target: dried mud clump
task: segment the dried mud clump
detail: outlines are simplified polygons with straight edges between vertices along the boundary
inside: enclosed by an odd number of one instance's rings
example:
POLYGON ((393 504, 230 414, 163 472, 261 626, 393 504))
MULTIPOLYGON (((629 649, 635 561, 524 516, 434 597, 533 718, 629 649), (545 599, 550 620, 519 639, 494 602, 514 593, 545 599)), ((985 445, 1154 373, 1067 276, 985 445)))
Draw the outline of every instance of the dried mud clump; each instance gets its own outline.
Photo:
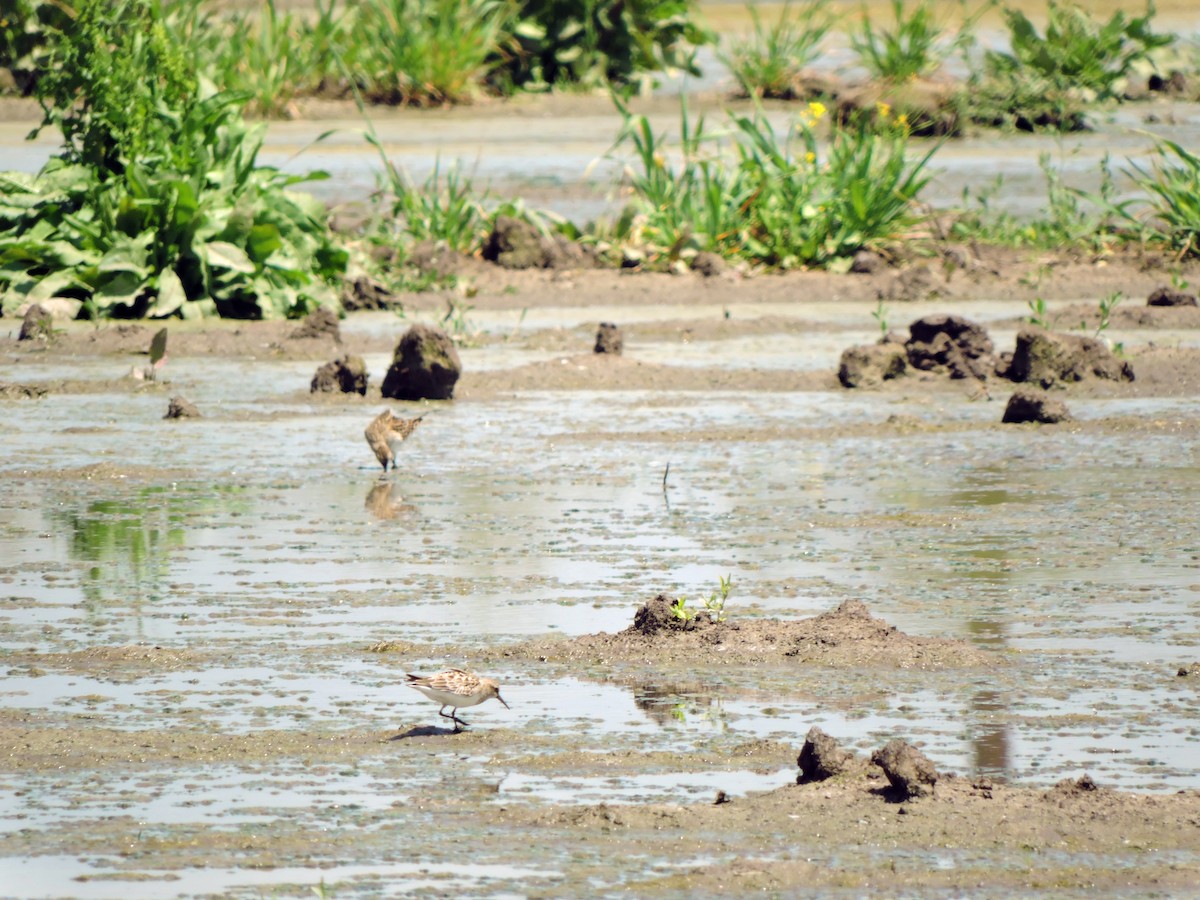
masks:
POLYGON ((851 347, 843 352, 839 363, 838 378, 843 387, 849 388, 877 386, 884 381, 893 379, 905 374, 907 367, 907 359, 903 345, 891 343, 872 345, 862 345, 851 347))
POLYGON ((921 371, 944 372, 954 379, 972 378, 984 381, 995 369, 994 345, 983 327, 958 315, 931 315, 915 321, 910 325, 910 338, 905 346, 909 364, 921 371))
POLYGON ((183 397, 172 397, 169 401, 168 409, 163 419, 174 420, 185 418, 200 418, 201 414, 195 405, 183 397))
POLYGON ((621 355, 623 351, 623 336, 619 327, 613 323, 603 322, 599 324, 594 347, 594 353, 601 354, 621 355))
POLYGON ((706 278, 720 277, 727 269, 727 265, 724 259, 718 254, 708 251, 699 251, 691 261, 690 266, 693 271, 706 278))
POLYGON ((1017 383, 1026 383, 1045 388, 1074 383, 1093 378, 1116 381, 1134 381, 1134 373, 1129 361, 1119 361, 1103 342, 1095 338, 1051 332, 1036 326, 1021 328, 1017 336, 1015 349, 1009 365, 996 373, 1017 383))
POLYGON ((497 218, 495 225, 482 250, 482 258, 508 269, 546 269, 579 267, 591 264, 591 259, 583 248, 560 235, 547 235, 528 222, 502 215, 497 218))
POLYGON ((47 341, 53 338, 53 317, 50 311, 39 304, 34 303, 26 310, 18 336, 18 341, 37 340, 47 341))
POLYGON ((797 758, 797 764, 800 769, 800 773, 797 778, 797 784, 803 784, 825 780, 842 774, 857 766, 860 761, 854 753, 841 747, 836 740, 817 726, 813 726, 808 733, 804 744, 797 758))
POLYGON ((413 326, 400 339, 395 349, 393 359, 381 387, 383 397, 401 400, 452 400, 455 386, 462 372, 462 364, 452 340, 447 333, 439 328, 419 324, 413 326))
POLYGON ((1003 423, 1024 423, 1055 424, 1074 420, 1065 403, 1048 395, 1044 391, 1028 388, 1019 388, 1011 396, 1006 406, 1002 419, 1003 423))
POLYGON ((401 306, 399 299, 393 291, 377 279, 365 274, 361 274, 343 284, 339 298, 342 306, 347 312, 388 309, 401 306))
POLYGON ((877 291, 878 298, 885 302, 909 303, 935 299, 944 294, 944 284, 927 265, 919 265, 897 272, 889 285, 877 291))
POLYGON ((327 307, 319 307, 303 319, 299 327, 289 336, 293 339, 318 339, 326 337, 330 337, 337 342, 341 342, 340 326, 337 314, 331 309, 327 307))
POLYGON ((1075 780, 1065 779, 1059 782, 1043 796, 1045 800, 1058 802, 1097 795, 1111 793, 1108 789, 1102 789, 1094 780, 1090 774, 1086 774, 1075 780))
POLYGON ((1199 303, 1196 295, 1165 286, 1157 289, 1150 294, 1147 300, 1147 306, 1166 307, 1185 306, 1196 307, 1199 303))
POLYGON ((871 761, 882 768, 891 785, 894 792, 904 799, 929 796, 940 777, 932 762, 915 747, 901 739, 893 739, 872 754, 871 761))
POLYGON ((329 362, 318 368, 311 382, 310 393, 356 393, 366 396, 369 378, 363 359, 359 356, 347 354, 337 359, 329 362))

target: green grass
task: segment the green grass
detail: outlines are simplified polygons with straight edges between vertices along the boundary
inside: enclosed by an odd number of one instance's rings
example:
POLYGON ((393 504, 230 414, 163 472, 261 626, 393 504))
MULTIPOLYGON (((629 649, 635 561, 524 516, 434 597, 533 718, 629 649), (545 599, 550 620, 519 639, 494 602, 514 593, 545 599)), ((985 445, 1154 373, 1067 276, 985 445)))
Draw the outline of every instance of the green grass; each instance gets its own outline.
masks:
POLYGON ((1134 164, 1126 172, 1145 193, 1145 200, 1128 200, 1113 207, 1126 221, 1134 225, 1143 240, 1158 243, 1170 249, 1180 258, 1200 256, 1200 157, 1174 142, 1159 138, 1156 143, 1156 159, 1150 168, 1134 164))
POLYGON ((914 201, 929 178, 923 171, 937 145, 912 161, 907 157, 908 135, 904 128, 834 127, 826 145, 818 142, 815 130, 827 111, 815 101, 790 131, 781 137, 761 113, 729 115, 727 128, 710 132, 702 118, 693 122, 683 105, 678 147, 671 148, 645 117, 625 113, 625 127, 616 147, 632 146, 634 163, 627 178, 635 199, 607 238, 609 243, 621 246, 621 256, 659 266, 669 265, 685 254, 706 249, 727 257, 783 270, 809 265, 845 269, 856 251, 895 239, 915 221, 914 201))
POLYGON ((859 62, 873 78, 899 82, 930 75, 936 72, 950 55, 969 46, 973 40, 972 30, 983 9, 966 16, 964 24, 952 39, 946 40, 948 29, 931 0, 891 0, 892 23, 888 27, 876 21, 864 7, 860 25, 850 33, 851 46, 859 62))
POLYGON ((801 74, 815 59, 821 43, 834 24, 833 17, 823 0, 805 0, 795 5, 787 0, 773 24, 764 25, 755 4, 748 7, 753 26, 753 37, 733 41, 728 50, 719 53, 719 57, 732 73, 742 93, 748 97, 790 99, 803 95, 798 88, 801 74))

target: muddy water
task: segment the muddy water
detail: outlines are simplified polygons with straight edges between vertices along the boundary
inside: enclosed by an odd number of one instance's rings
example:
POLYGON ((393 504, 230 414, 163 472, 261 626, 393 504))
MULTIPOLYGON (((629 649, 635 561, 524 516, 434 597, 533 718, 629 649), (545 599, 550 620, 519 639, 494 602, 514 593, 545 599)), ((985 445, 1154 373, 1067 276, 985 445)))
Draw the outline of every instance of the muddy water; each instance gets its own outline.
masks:
MULTIPOLYGON (((323 879, 345 895, 400 891, 490 895, 590 882, 577 849, 496 844, 467 860, 461 852, 480 810, 549 804, 688 802, 778 787, 793 779, 795 750, 812 724, 865 751, 896 735, 918 741, 941 768, 1031 785, 1089 773, 1109 785, 1160 792, 1199 787, 1200 696, 1175 669, 1198 658, 1200 461, 1195 429, 998 430, 999 405, 915 388, 911 394, 536 392, 436 405, 405 448, 402 471, 381 479, 360 433, 378 403, 315 404, 304 391, 315 363, 171 358, 168 386, 133 393, 119 381, 129 363, 112 356, 71 360, 25 356, 0 359, 0 380, 76 379, 93 389, 5 404, 5 453, 0 465, 0 717, 17 762, 0 769, 1 884, 15 896, 302 895, 323 879), (403 673, 459 663, 526 636, 621 630, 639 602, 660 591, 705 596, 725 573, 733 576, 732 616, 807 616, 860 597, 876 615, 912 634, 961 638, 994 650, 1002 663, 987 671, 872 671, 763 667, 690 671, 669 664, 618 668, 598 660, 579 671, 522 662, 493 666, 512 710, 492 703, 463 713, 473 728, 455 738, 438 732, 437 707, 398 685, 403 673), (165 398, 181 393, 200 405, 204 419, 164 423, 165 398), (883 424, 894 413, 948 425, 909 433, 883 424), (706 440, 743 430, 747 439, 706 440)), ((724 365, 834 366, 838 348, 862 337, 840 310, 804 307, 820 329, 684 347, 679 366, 719 352, 724 365)), ((594 311, 543 309, 524 322, 519 340, 462 351, 468 370, 497 370, 554 357, 536 346, 537 329, 594 317, 594 311)), ((1194 423, 1195 400, 1072 400, 1081 421, 1127 416, 1194 423)), ((476 327, 511 335, 508 313, 478 313, 476 327)), ((350 337, 396 326, 369 315, 346 323, 350 337)), ((989 300, 977 312, 998 321, 1024 310, 989 300)), ((661 347, 629 338, 627 355, 651 357, 661 347)), ((625 312, 625 319, 677 316, 667 308, 625 312)), ((679 860, 650 858, 637 871, 668 868, 679 860)))

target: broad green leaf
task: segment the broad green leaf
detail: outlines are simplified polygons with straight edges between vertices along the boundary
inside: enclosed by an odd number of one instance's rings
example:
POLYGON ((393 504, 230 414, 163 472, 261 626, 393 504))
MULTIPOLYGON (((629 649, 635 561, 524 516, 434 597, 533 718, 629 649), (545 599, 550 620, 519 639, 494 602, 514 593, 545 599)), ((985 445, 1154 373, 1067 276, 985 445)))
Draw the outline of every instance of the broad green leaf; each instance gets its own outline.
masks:
POLYGON ((133 306, 147 286, 143 278, 129 271, 121 271, 115 273, 100 284, 94 292, 92 299, 101 309, 106 309, 116 306, 133 306))
MULTIPOLYGON (((187 295, 181 280, 174 269, 168 268, 160 272, 158 278, 158 289, 156 298, 146 315, 153 318, 169 316, 177 312, 187 303, 187 295)), ((156 362, 153 344, 151 350, 151 363, 156 362)), ((164 334, 163 343, 163 353, 165 353, 166 338, 164 334)))
POLYGON ((81 286, 74 274, 69 270, 59 270, 37 281, 35 285, 28 292, 25 298, 29 303, 35 303, 47 300, 67 290, 81 286))
POLYGON ((253 274, 256 270, 253 262, 242 249, 230 243, 222 241, 212 241, 198 248, 200 257, 211 267, 249 274, 253 274))

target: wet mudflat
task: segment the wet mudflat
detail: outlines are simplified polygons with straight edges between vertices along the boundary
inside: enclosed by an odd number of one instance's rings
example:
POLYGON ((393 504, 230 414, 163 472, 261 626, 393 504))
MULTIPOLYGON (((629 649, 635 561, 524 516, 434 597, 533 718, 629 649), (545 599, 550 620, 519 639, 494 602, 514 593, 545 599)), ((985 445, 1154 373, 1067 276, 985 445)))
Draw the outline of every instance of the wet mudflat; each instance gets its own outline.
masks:
MULTIPOLYGON (((377 388, 392 344, 409 322, 374 313, 343 322, 344 349, 363 354, 373 378, 367 398, 312 397, 307 388, 314 368, 342 350, 271 323, 172 324, 172 355, 159 384, 125 378, 155 329, 74 325, 44 349, 4 342, 0 380, 47 387, 42 399, 5 399, 0 528, 0 821, 5 829, 0 880, 15 897, 308 896, 322 881, 334 895, 666 895, 812 886, 832 894, 1086 892, 1091 885, 1140 893, 1184 889, 1198 877, 1200 698, 1198 629, 1200 392, 1194 390, 1196 326, 1185 318, 1119 317, 1110 331, 1145 379, 1066 392, 1076 422, 1052 427, 999 425, 1006 391, 914 376, 880 391, 844 391, 832 376, 841 347, 872 339, 870 287, 821 275, 737 281, 577 272, 569 295, 554 274, 481 284, 456 401, 389 406, 427 419, 402 448, 400 470, 382 478, 361 431, 384 405, 377 388), (920 747, 945 775, 933 797, 895 803, 879 774, 797 787, 796 753, 814 724, 862 756, 898 736, 920 747), (661 592, 699 603, 728 574, 735 583, 718 639, 623 636, 639 606, 661 592), (434 704, 402 686, 403 675, 450 665, 499 678, 511 711, 493 702, 461 712, 472 727, 453 735, 434 704), (808 621, 857 600, 878 625, 810 635, 808 621), (598 313, 625 324, 625 356, 611 360, 590 354, 598 313), (169 397, 195 402, 201 419, 163 421, 169 397)), ((1003 346, 1027 308, 1013 284, 982 284, 954 310, 986 322, 1003 346)), ((1108 265, 1087 279, 1068 272, 1050 308, 1066 312, 1120 280, 1134 296, 1154 275, 1108 265)), ((436 301, 412 297, 411 318, 436 317, 436 301)))

